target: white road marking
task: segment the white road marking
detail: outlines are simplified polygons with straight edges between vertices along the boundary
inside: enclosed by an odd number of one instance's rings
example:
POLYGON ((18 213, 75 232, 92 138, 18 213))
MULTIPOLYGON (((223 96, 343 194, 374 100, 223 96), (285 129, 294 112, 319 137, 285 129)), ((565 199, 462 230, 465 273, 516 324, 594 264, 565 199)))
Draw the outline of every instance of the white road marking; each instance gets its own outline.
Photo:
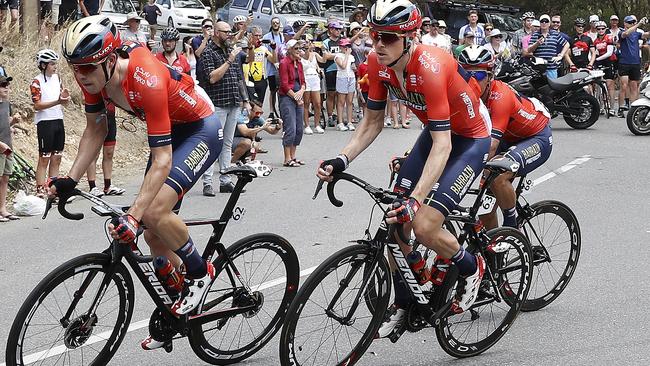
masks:
MULTIPOLYGON (((28 355, 23 358, 24 363, 28 364, 65 353, 69 349, 64 345, 60 345, 45 351, 38 352, 28 355)), ((286 277, 282 277, 250 288, 254 291, 259 291, 280 285, 286 282, 286 277)), ((82 347, 88 346, 98 342, 105 341, 111 335, 112 330, 91 336, 82 347)), ((144 319, 136 322, 131 322, 126 333, 148 327, 149 323, 149 319, 144 319)), ((302 277, 309 275, 318 267, 314 266, 300 272, 299 276, 302 277)), ((1 363, 0 366, 6 366, 6 363, 1 363)))
POLYGON ((536 186, 552 178, 565 173, 579 165, 580 165, 592 159, 591 155, 585 155, 572 161, 557 169, 538 178, 533 181, 533 186, 536 186))

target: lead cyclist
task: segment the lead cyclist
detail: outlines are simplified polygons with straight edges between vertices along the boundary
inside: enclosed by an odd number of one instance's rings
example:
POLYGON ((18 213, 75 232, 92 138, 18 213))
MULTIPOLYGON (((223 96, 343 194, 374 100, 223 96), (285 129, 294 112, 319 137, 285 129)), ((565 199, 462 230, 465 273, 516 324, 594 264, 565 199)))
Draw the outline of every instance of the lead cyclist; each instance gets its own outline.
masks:
MULTIPOLYGON (((490 145, 490 126, 488 117, 483 116, 479 99, 468 82, 474 82, 452 56, 433 46, 417 44, 413 41, 422 22, 421 12, 416 5, 407 0, 379 0, 371 7, 367 19, 374 48, 368 59, 369 90, 367 112, 351 140, 337 157, 323 161, 317 172, 319 179, 332 181, 332 174, 344 171, 353 160, 371 144, 383 129, 384 109, 389 91, 405 103, 425 126, 410 153, 400 168, 395 189, 407 198, 394 203, 387 219, 389 224, 402 223, 406 232, 413 230, 418 241, 435 251, 441 259, 451 259, 458 268, 460 274, 452 309, 456 314, 468 310, 475 301, 485 269, 484 258, 465 251, 452 234, 441 228, 445 218, 460 202, 468 189, 481 172, 486 161, 490 145)), ((407 288, 397 273, 395 263, 391 263, 395 287, 395 302, 389 310, 390 317, 379 330, 378 337, 387 337, 404 321, 406 309, 411 301, 407 288)), ((407 255, 412 248, 400 242, 401 250, 407 255)))
MULTIPOLYGON (((137 197, 125 215, 112 221, 109 227, 110 236, 124 243, 133 242, 142 232, 142 222, 147 226, 144 236, 154 256, 164 255, 179 269, 182 262, 186 270, 185 287, 180 297, 171 307, 173 313, 180 315, 189 313, 197 306, 215 275, 214 267, 203 259, 194 245, 186 226, 177 214, 183 196, 219 155, 222 147, 222 126, 209 99, 201 89, 194 85, 192 78, 160 63, 144 46, 130 42, 122 43, 116 26, 104 15, 85 17, 69 26, 63 38, 62 51, 84 95, 85 111, 87 123, 79 144, 78 154, 67 176, 51 179, 49 195, 64 198, 69 196, 92 161, 98 154, 107 133, 106 105, 112 104, 146 121, 150 156, 143 182, 137 197)), ((141 344, 144 349, 160 348, 165 344, 148 336, 141 344)))

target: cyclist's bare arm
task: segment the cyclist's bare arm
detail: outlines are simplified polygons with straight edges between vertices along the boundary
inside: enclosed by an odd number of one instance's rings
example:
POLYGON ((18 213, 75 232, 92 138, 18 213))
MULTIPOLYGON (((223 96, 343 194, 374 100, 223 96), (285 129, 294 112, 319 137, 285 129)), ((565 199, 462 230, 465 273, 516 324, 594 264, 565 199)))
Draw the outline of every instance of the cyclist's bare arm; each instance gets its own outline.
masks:
POLYGON ((95 159, 98 155, 102 147, 108 130, 105 111, 94 113, 86 113, 86 118, 87 124, 80 140, 78 152, 68 176, 78 182, 85 173, 89 166, 95 159))
POLYGON ((130 214, 138 220, 141 220, 144 213, 151 204, 163 185, 166 179, 169 175, 172 164, 172 144, 163 146, 151 148, 151 166, 144 178, 143 182, 137 197, 128 212, 130 214))
POLYGON ((451 130, 444 131, 430 131, 432 139, 432 146, 424 166, 422 174, 417 184, 411 194, 419 202, 423 202, 432 189, 434 185, 440 177, 446 165, 452 148, 451 139, 451 130))
POLYGON ((348 144, 342 151, 348 158, 350 162, 352 161, 372 143, 383 129, 383 122, 385 114, 384 110, 379 110, 379 111, 368 109, 365 114, 355 133, 348 144))

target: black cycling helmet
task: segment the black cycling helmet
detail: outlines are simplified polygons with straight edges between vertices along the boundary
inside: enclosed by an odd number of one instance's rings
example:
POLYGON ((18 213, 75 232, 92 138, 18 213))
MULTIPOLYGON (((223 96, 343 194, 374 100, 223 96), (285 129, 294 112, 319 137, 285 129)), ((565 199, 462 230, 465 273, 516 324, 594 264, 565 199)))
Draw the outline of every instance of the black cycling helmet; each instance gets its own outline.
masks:
POLYGON ((482 46, 475 45, 471 45, 463 49, 458 58, 458 63, 462 66, 468 68, 468 69, 477 68, 488 70, 492 69, 494 62, 494 58, 492 54, 489 50, 482 46))
POLYGON ((167 27, 161 34, 161 40, 174 40, 178 41, 180 39, 180 35, 177 29, 173 27, 167 27))
POLYGON ((584 27, 586 23, 584 19, 582 18, 576 18, 574 22, 574 25, 578 26, 582 26, 584 27))

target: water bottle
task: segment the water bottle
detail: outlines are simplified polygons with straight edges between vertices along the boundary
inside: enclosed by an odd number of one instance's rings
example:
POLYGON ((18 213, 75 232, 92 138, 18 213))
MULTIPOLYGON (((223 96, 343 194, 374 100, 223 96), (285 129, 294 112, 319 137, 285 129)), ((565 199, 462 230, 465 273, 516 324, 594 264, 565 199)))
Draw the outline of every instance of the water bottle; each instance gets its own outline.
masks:
POLYGON ((407 261, 410 267, 414 272, 418 278, 418 281, 421 285, 426 283, 431 279, 431 275, 430 271, 426 266, 426 262, 419 251, 412 251, 407 257, 407 261))
POLYGON ((160 256, 155 258, 154 263, 155 272, 157 276, 163 285, 170 293, 170 295, 174 296, 180 294, 182 290, 184 280, 184 276, 176 270, 166 256, 160 256))

